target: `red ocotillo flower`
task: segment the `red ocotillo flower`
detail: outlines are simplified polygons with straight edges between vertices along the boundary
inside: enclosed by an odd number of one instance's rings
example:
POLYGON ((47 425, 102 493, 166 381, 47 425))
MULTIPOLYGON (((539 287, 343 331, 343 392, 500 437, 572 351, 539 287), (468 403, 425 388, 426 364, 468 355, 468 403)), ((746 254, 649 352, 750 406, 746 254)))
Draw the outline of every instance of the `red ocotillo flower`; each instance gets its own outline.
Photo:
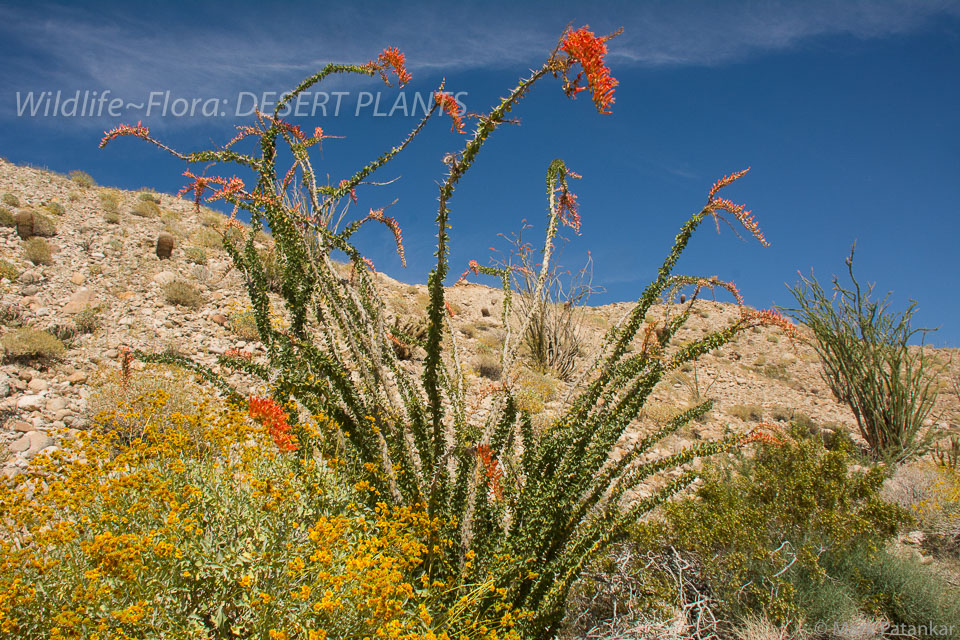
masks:
POLYGON ((181 189, 176 195, 180 197, 190 191, 194 191, 194 200, 197 210, 199 210, 204 191, 208 189, 213 189, 212 185, 218 185, 223 188, 214 191, 214 193, 206 201, 216 200, 235 193, 239 191, 243 188, 244 184, 241 179, 234 177, 229 179, 217 176, 197 176, 188 169, 182 174, 191 180, 188 184, 181 189))
POLYGON ((399 86, 402 86, 411 81, 412 77, 405 67, 405 56, 396 47, 387 48, 378 56, 377 61, 371 61, 367 64, 368 68, 378 71, 386 84, 389 85, 389 80, 385 72, 388 69, 392 70, 397 77, 399 86))
POLYGON ((577 196, 565 188, 562 188, 557 203, 557 207, 559 211, 559 216, 562 223, 574 229, 575 232, 579 234, 581 225, 581 219, 578 210, 577 196))
POLYGON ((719 191, 743 176, 749 171, 749 167, 729 175, 715 182, 708 193, 708 201, 706 209, 714 218, 719 232, 720 211, 725 211, 732 214, 749 233, 759 240, 763 246, 770 246, 753 217, 750 211, 745 209, 745 205, 734 203, 727 199, 715 197, 719 191))
POLYGON ((462 109, 454 97, 448 93, 447 92, 435 92, 435 100, 442 110, 450 116, 453 122, 451 130, 461 134, 465 133, 463 119, 462 109))
POLYGON ((748 323, 765 326, 777 326, 786 333, 791 340, 799 339, 800 335, 798 329, 792 322, 777 312, 770 310, 752 310, 742 306, 741 313, 740 322, 746 324, 748 323))
POLYGON ((248 413, 255 420, 266 426, 272 439, 280 451, 289 452, 296 451, 299 446, 288 422, 288 415, 272 398, 250 396, 248 406, 248 413))
POLYGON ((137 125, 133 126, 121 124, 110 130, 104 132, 104 136, 99 144, 99 148, 104 148, 108 142, 119 136, 131 135, 145 139, 149 139, 149 129, 143 126, 139 120, 137 125))
POLYGON ((604 63, 604 58, 607 53, 606 38, 596 37, 586 26, 576 31, 570 31, 561 44, 561 49, 570 56, 570 63, 579 63, 583 69, 572 82, 565 82, 565 91, 570 98, 586 88, 579 86, 580 78, 585 74, 588 85, 591 91, 593 100, 599 112, 608 114, 610 105, 615 101, 613 94, 618 81, 610 75, 610 70, 604 63))
POLYGON ((487 478, 487 483, 493 492, 495 498, 499 500, 503 498, 503 489, 500 481, 504 475, 499 462, 488 445, 481 445, 476 448, 476 454, 480 460, 487 478))

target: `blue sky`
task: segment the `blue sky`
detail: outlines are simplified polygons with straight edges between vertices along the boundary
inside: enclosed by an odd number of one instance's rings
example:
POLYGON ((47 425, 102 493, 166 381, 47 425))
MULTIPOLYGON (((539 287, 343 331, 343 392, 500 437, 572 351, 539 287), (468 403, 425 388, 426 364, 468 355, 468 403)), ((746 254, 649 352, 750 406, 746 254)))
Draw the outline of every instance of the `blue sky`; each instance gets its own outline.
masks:
MULTIPOLYGON (((488 145, 452 201, 452 272, 460 273, 471 258, 486 264, 492 247, 506 248, 496 235, 519 230, 521 218, 541 227, 545 219, 543 172, 556 156, 584 177, 573 186, 581 205, 583 228, 563 252, 565 265, 578 267, 589 249, 595 261, 595 283, 606 288, 592 303, 633 299, 650 280, 683 220, 701 207, 713 180, 749 165, 753 170, 726 194, 752 209, 772 248, 705 224, 690 246, 678 271, 734 279, 751 306, 789 305, 798 269, 827 283, 857 240, 856 272, 902 309, 909 297, 919 301, 918 324, 941 327, 929 340, 939 346, 960 347, 960 298, 957 294, 955 246, 960 232, 960 1, 811 2, 449 3, 170 3, 0 4, 0 157, 57 171, 86 170, 102 185, 178 191, 183 164, 135 139, 120 139, 101 152, 96 146, 105 128, 142 119, 155 136, 184 152, 226 143, 256 94, 285 91, 327 62, 366 62, 388 45, 405 51, 414 82, 403 89, 409 105, 445 80, 472 112, 486 110, 529 69, 541 65, 567 23, 605 33, 624 26, 624 34, 609 43, 608 64, 619 83, 612 115, 598 115, 585 95, 574 101, 565 98, 557 81, 545 79, 515 113, 520 125, 504 127, 488 145), (144 108, 121 109, 121 117, 29 115, 27 95, 60 91, 62 100, 79 91, 96 91, 144 108), (151 93, 200 102, 193 117, 145 111, 151 93), (212 98, 225 115, 203 116, 198 107, 212 98)), ((409 266, 403 271, 385 229, 365 229, 358 240, 380 270, 407 282, 424 282, 432 261, 437 182, 443 171, 442 156, 463 144, 446 119, 432 123, 406 154, 376 175, 390 186, 362 188, 353 215, 397 201, 389 210, 403 228, 409 266)), ((400 109, 381 118, 371 106, 357 106, 362 92, 380 93, 380 113, 389 111, 401 92, 369 78, 338 78, 317 90, 346 92, 335 116, 331 94, 326 115, 290 119, 308 130, 321 125, 329 136, 314 164, 335 183, 401 139, 418 119, 400 109)))

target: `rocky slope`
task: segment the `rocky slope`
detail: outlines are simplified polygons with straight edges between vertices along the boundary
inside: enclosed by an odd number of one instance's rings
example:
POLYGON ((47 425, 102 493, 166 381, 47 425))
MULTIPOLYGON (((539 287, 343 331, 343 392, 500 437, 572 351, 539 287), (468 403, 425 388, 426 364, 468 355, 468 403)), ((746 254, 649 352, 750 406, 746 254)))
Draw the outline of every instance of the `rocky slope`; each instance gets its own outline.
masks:
MULTIPOLYGON (((191 202, 159 193, 157 207, 143 206, 142 194, 79 184, 62 175, 0 162, 0 193, 9 204, 0 204, 12 217, 24 211, 42 212, 56 225, 56 234, 45 239, 53 253, 49 264, 35 265, 25 257, 26 248, 15 227, 0 225, 0 258, 8 264, 0 286, 0 332, 4 338, 23 325, 55 330, 66 336, 93 317, 96 330, 68 337, 62 357, 43 364, 6 358, 0 366, 0 463, 6 476, 17 474, 37 452, 54 445, 62 430, 82 428, 89 422, 98 374, 115 367, 122 346, 153 350, 177 350, 212 366, 218 355, 234 348, 254 355, 261 347, 243 326, 245 299, 239 276, 224 252, 218 248, 224 217, 207 210, 197 213, 191 202), (199 296, 197 307, 168 303, 165 287, 174 280, 189 284, 199 296), (175 242, 170 260, 159 260, 155 250, 159 233, 171 233, 175 242)), ((743 334, 738 341, 704 357, 699 363, 662 381, 640 424, 624 438, 636 438, 645 426, 663 420, 700 397, 718 400, 710 415, 673 440, 668 446, 719 436, 725 429, 744 430, 757 421, 807 420, 820 428, 856 430, 851 411, 836 402, 821 379, 817 356, 809 345, 789 341, 775 329, 764 328, 743 334)), ((479 284, 460 284, 449 288, 449 300, 456 314, 453 320, 469 375, 480 379, 481 360, 495 349, 500 331, 501 292, 479 284)), ((960 407, 953 382, 960 379, 960 362, 950 350, 933 350, 943 369, 935 420, 946 427, 959 421, 960 407)), ((416 318, 426 304, 425 287, 407 285, 379 275, 383 295, 397 318, 416 318)), ((530 406, 547 417, 558 408, 567 384, 553 377, 530 374, 520 383, 528 386, 530 406)), ((704 300, 678 340, 691 340, 735 317, 737 310, 733 305, 704 300)), ((622 303, 588 308, 583 315, 584 342, 590 350, 631 305, 622 303)), ((671 309, 661 304, 651 312, 660 318, 671 309)), ((477 396, 472 402, 482 412, 485 400, 477 396)), ((251 384, 235 375, 231 380, 242 387, 251 384)))

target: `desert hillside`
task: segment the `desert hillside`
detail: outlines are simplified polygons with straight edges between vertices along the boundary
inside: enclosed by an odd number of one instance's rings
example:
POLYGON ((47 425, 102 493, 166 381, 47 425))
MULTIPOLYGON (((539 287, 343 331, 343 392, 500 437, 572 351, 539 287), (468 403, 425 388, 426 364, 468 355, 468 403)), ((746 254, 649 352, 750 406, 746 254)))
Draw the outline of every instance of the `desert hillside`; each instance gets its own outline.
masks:
MULTIPOLYGON (((1 455, 4 475, 16 475, 40 451, 56 445, 59 432, 85 428, 97 395, 96 381, 117 364, 122 347, 185 353, 216 369, 216 357, 232 349, 255 356, 259 348, 240 277, 220 245, 226 217, 205 208, 197 213, 192 202, 166 194, 120 191, 88 184, 49 171, 27 168, 0 161, 0 192, 4 198, 0 236, 2 279, 0 286, 0 327, 8 353, 0 368, 1 455), (17 359, 13 333, 24 326, 47 330, 60 337, 63 352, 42 361, 17 359), (16 223, 28 211, 43 235, 50 254, 38 256, 18 234, 16 223), (173 238, 170 258, 158 258, 157 241, 162 232, 173 238)), ((726 430, 742 431, 759 422, 807 421, 814 429, 857 431, 850 409, 836 402, 820 377, 819 360, 810 345, 789 339, 773 327, 755 329, 662 382, 643 416, 651 424, 662 421, 701 397, 716 399, 714 411, 680 436, 674 445, 719 436, 726 430)), ((502 339, 502 292, 480 284, 462 283, 447 289, 463 360, 471 376, 491 376, 482 363, 502 339)), ((415 323, 427 304, 424 285, 408 285, 379 274, 378 283, 398 324, 415 323)), ((943 370, 935 416, 941 427, 957 426, 960 410, 954 381, 960 378, 960 365, 952 350, 932 350, 943 370)), ((558 408, 569 384, 555 376, 529 373, 520 382, 531 408, 547 419, 558 408)), ((696 313, 677 339, 690 340, 731 320, 738 312, 734 305, 705 299, 695 307, 696 313)), ((585 354, 630 307, 628 302, 586 308, 581 322, 585 354)), ((253 394, 252 383, 234 374, 229 381, 253 394)), ((651 321, 665 316, 672 308, 663 304, 653 308, 651 321)), ((483 414, 485 399, 478 396, 470 405, 483 414)), ((416 366, 419 355, 414 349, 408 364, 416 366)))

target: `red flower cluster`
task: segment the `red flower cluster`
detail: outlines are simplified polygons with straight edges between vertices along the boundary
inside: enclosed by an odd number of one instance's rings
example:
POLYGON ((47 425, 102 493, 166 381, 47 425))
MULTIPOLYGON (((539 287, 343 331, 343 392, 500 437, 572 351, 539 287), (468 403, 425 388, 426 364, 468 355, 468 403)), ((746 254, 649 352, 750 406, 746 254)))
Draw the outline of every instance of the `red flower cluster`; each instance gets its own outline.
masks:
POLYGON ((446 112, 451 118, 453 122, 451 129, 453 132, 465 134, 462 109, 454 97, 448 93, 439 91, 435 93, 435 100, 442 110, 446 112))
POLYGON ((577 196, 566 189, 562 189, 557 204, 559 211, 559 216, 562 223, 574 229, 575 232, 579 234, 581 225, 581 219, 578 212, 577 196))
POLYGON ((463 272, 455 284, 459 284, 465 281, 468 274, 473 271, 474 275, 479 275, 480 267, 479 263, 475 260, 470 260, 468 264, 468 268, 463 272))
POLYGON ((250 396, 248 406, 248 412, 251 417, 268 428, 271 437, 280 451, 289 452, 296 451, 299 446, 288 422, 288 414, 271 398, 250 396))
POLYGON ((368 68, 378 71, 386 84, 389 85, 389 81, 384 70, 390 69, 394 72, 398 79, 398 84, 402 86, 411 81, 412 77, 405 67, 405 56, 395 46, 384 50, 378 57, 377 61, 372 61, 367 64, 368 68))
POLYGON ((715 196, 719 191, 721 189, 731 184, 738 179, 744 176, 750 169, 749 167, 745 169, 729 175, 715 182, 708 194, 708 201, 712 202, 715 196))
POLYGON ((104 136, 99 144, 99 148, 104 148, 108 142, 119 136, 132 135, 144 139, 149 139, 149 129, 144 127, 139 120, 136 126, 125 125, 121 124, 109 131, 104 131, 104 136))
POLYGON ((757 442, 775 447, 783 446, 783 440, 780 439, 768 433, 764 433, 763 431, 753 431, 742 438, 740 442, 742 444, 746 444, 752 442, 757 442))
POLYGON ((389 332, 385 332, 386 337, 392 342, 398 346, 403 347, 404 345, 401 341, 389 332))
POLYGON ((716 210, 721 210, 726 211, 732 214, 750 234, 757 238, 763 246, 770 246, 770 244, 766 239, 752 215, 750 210, 745 210, 745 205, 741 204, 736 204, 724 198, 716 198, 711 202, 710 209, 716 215, 716 210))
POLYGON ((604 58, 607 53, 605 38, 598 38, 585 27, 575 31, 571 31, 561 44, 561 49, 570 56, 571 62, 580 63, 582 70, 573 81, 566 83, 565 90, 568 96, 573 97, 586 88, 578 85, 584 73, 596 107, 602 113, 610 114, 609 108, 614 102, 613 92, 619 82, 610 75, 610 70, 604 63, 604 58))
POLYGON ((770 310, 752 310, 742 306, 740 322, 745 324, 749 323, 764 326, 777 326, 786 333, 791 340, 795 340, 800 338, 799 332, 796 326, 786 318, 777 312, 770 310))
POLYGON ((481 445, 476 448, 476 454, 483 465, 488 485, 492 490, 495 496, 498 500, 503 498, 503 492, 501 482, 503 476, 503 472, 499 462, 493 454, 489 446, 485 445, 481 445))
POLYGON ((395 218, 389 217, 383 215, 383 209, 371 209, 367 218, 379 221, 386 225, 391 231, 395 239, 398 254, 401 260, 402 265, 406 268, 405 253, 402 241, 402 233, 399 225, 395 218))
POLYGON ((732 214, 749 233, 758 239, 763 246, 770 246, 753 217, 750 211, 745 209, 745 205, 733 203, 729 200, 716 197, 717 193, 723 188, 729 185, 746 174, 750 169, 749 167, 729 175, 715 182, 708 193, 708 203, 706 209, 713 215, 719 229, 719 211, 725 211, 732 214))
POLYGON ((208 197, 207 202, 217 200, 236 193, 243 189, 244 185, 243 181, 237 177, 227 178, 216 176, 197 176, 188 169, 182 174, 186 177, 191 179, 190 183, 184 187, 176 194, 178 198, 190 191, 194 191, 194 200, 198 211, 200 206, 204 190, 213 189, 210 185, 220 185, 221 189, 215 189, 213 194, 208 197))

